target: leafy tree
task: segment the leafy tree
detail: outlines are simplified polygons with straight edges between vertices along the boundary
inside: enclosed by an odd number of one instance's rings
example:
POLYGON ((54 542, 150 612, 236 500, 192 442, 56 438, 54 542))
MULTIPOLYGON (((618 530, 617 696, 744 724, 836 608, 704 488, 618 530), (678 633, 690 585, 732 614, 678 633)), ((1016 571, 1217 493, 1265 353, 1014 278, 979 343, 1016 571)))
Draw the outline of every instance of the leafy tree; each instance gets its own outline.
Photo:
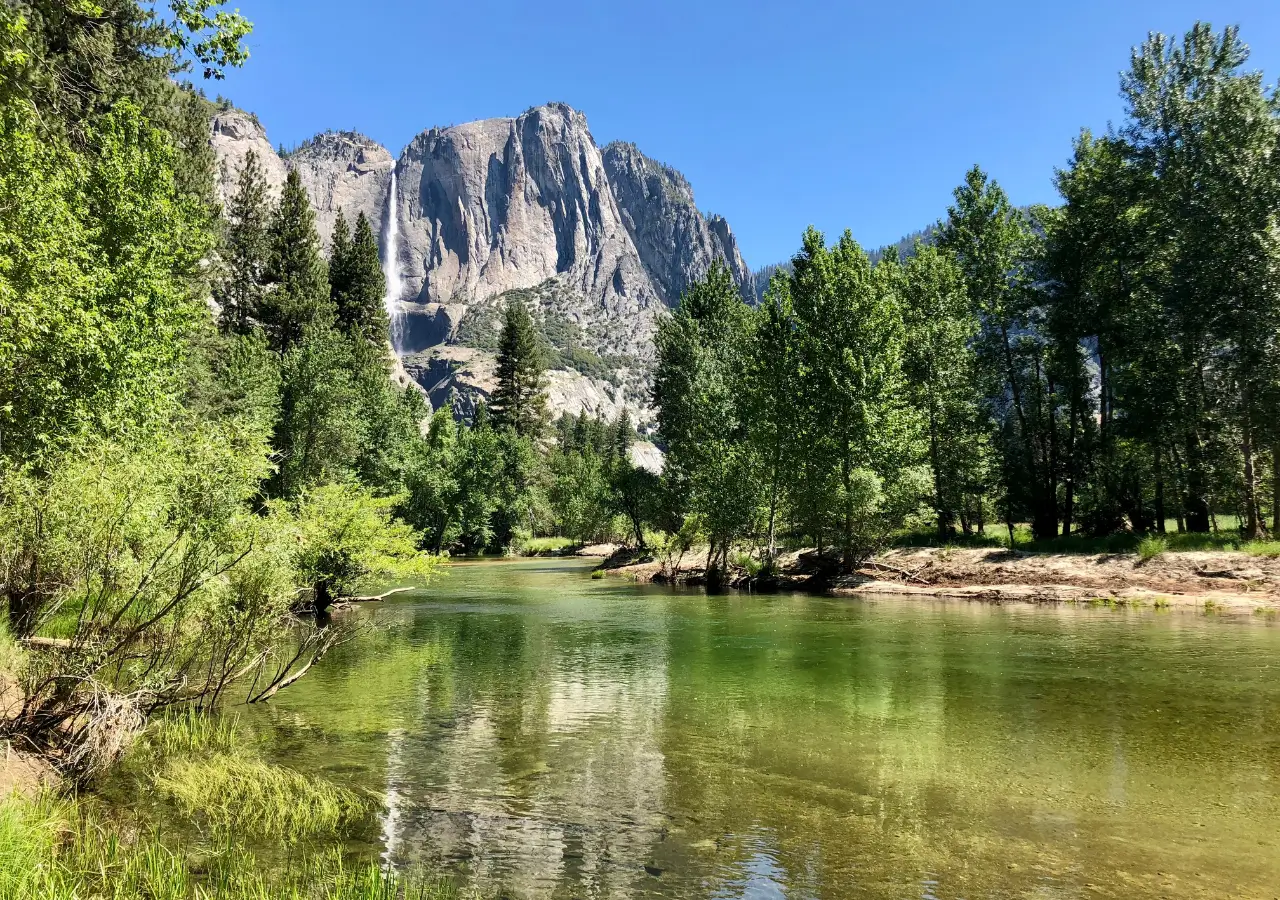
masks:
POLYGON ((424 580, 435 570, 438 560, 420 552, 421 535, 409 525, 393 517, 400 497, 376 497, 358 483, 348 481, 328 484, 305 490, 288 507, 276 505, 276 511, 291 518, 297 534, 294 564, 303 583, 311 587, 311 602, 315 609, 322 612, 367 582, 393 579, 424 580))
POLYGON ((674 315, 660 321, 655 341, 658 357, 652 398, 658 409, 658 429, 668 448, 665 475, 685 514, 699 517, 710 540, 707 575, 713 586, 723 579, 732 543, 752 531, 757 510, 757 481, 742 404, 744 357, 749 346, 750 312, 725 266, 718 264, 686 290, 674 315))
POLYGON ((822 235, 811 228, 805 234, 803 251, 794 258, 790 290, 797 325, 800 407, 804 420, 800 430, 809 454, 810 479, 800 500, 812 509, 811 526, 822 544, 822 531, 833 530, 845 567, 857 564, 882 536, 884 517, 880 514, 886 497, 895 490, 900 475, 918 461, 918 421, 908 403, 902 371, 904 328, 897 294, 898 262, 888 257, 875 267, 847 232, 833 249, 826 248, 822 235))
POLYGON ((178 193, 173 174, 175 154, 165 133, 148 125, 134 106, 124 104, 93 127, 93 149, 81 155, 56 138, 37 138, 32 113, 19 107, 0 117, 0 149, 7 163, 0 170, 0 410, 0 445, 7 456, 33 458, 81 433, 154 421, 167 410, 184 338, 205 311, 196 294, 198 265, 213 245, 194 201, 178 193))
POLYGON ((545 425, 545 395, 543 389, 544 355, 543 346, 527 308, 519 299, 511 299, 505 307, 498 352, 497 385, 489 405, 495 427, 500 429, 509 428, 523 438, 536 437, 545 425))
POLYGON ((914 404, 925 420, 928 439, 928 456, 933 479, 933 504, 940 537, 952 534, 957 516, 969 522, 966 511, 974 508, 973 497, 982 493, 986 430, 976 386, 976 361, 972 345, 979 327, 969 302, 962 273, 950 255, 931 246, 919 244, 903 266, 899 285, 906 335, 902 368, 914 404))

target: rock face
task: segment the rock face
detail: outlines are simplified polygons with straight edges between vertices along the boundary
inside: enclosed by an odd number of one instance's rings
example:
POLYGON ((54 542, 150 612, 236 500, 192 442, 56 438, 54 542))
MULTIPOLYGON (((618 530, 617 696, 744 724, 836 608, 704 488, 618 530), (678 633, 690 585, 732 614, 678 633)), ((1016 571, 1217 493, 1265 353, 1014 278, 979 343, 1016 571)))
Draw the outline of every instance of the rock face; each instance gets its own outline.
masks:
POLYGON ((212 121, 212 143, 218 160, 218 178, 217 189, 219 198, 225 205, 235 192, 238 179, 248 153, 253 150, 263 168, 272 202, 277 201, 288 171, 267 137, 265 131, 254 116, 237 110, 229 110, 216 115, 212 121))
POLYGON ((406 369, 439 405, 446 398, 461 415, 488 392, 493 350, 477 338, 498 307, 512 296, 522 300, 574 346, 556 346, 577 364, 549 374, 552 412, 617 414, 625 405, 640 424, 651 419, 643 373, 651 361, 656 318, 677 302, 681 292, 719 260, 725 263, 747 298, 754 297, 754 279, 725 220, 698 211, 690 185, 678 171, 647 158, 631 143, 597 147, 583 114, 563 104, 549 104, 512 118, 491 119, 422 132, 395 161, 386 149, 359 134, 326 132, 281 159, 253 116, 232 110, 213 119, 213 144, 222 165, 220 190, 229 197, 248 149, 258 153, 275 192, 288 171, 298 171, 316 209, 318 230, 327 244, 339 208, 352 222, 361 210, 381 229, 385 253, 390 213, 396 215, 400 233, 396 263, 404 285, 396 341, 406 369), (386 209, 395 173, 395 207, 386 209), (615 372, 602 381, 601 365, 615 372))
POLYGON ((376 232, 382 233, 392 171, 397 164, 387 149, 361 134, 330 132, 318 135, 287 156, 284 161, 286 168, 298 172, 315 208, 317 229, 327 248, 338 211, 342 210, 352 228, 358 214, 363 212, 376 232))
POLYGON ((214 117, 212 124, 212 142, 219 161, 219 196, 224 205, 233 194, 248 151, 254 151, 262 165, 272 200, 277 200, 288 173, 297 171, 315 209, 317 230, 327 249, 337 213, 340 208, 352 226, 359 212, 364 212, 377 232, 384 229, 386 207, 395 160, 385 148, 363 135, 349 132, 330 132, 319 134, 282 158, 267 139, 265 131, 252 115, 236 110, 229 110, 214 117))
POLYGON ((723 261, 749 301, 754 299, 754 276, 743 260, 727 222, 720 216, 703 217, 695 205, 692 188, 682 174, 672 168, 645 157, 634 144, 615 142, 606 146, 602 154, 609 180, 627 226, 647 271, 651 274, 667 305, 674 305, 685 288, 704 274, 715 260, 723 261))

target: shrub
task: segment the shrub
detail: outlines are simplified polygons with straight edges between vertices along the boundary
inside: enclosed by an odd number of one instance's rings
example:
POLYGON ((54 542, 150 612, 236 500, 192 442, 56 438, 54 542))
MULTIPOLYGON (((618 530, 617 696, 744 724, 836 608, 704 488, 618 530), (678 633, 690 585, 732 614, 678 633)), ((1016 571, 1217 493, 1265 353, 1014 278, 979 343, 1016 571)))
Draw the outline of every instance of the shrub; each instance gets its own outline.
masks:
POLYGON ((1140 561, 1144 563, 1157 558, 1168 551, 1169 547, 1168 541, 1164 537, 1150 535, 1145 537, 1139 542, 1137 550, 1140 561))

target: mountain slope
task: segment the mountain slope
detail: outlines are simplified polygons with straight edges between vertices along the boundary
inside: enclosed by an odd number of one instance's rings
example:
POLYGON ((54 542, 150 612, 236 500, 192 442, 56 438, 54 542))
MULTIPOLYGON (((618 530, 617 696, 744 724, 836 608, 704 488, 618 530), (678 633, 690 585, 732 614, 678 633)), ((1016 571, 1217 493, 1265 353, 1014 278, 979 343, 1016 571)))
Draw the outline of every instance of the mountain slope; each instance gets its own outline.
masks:
POLYGON ((596 145, 583 114, 563 104, 548 104, 511 118, 490 119, 421 132, 395 160, 385 148, 356 133, 322 133, 281 158, 253 116, 232 110, 214 117, 211 137, 222 166, 220 189, 228 197, 248 149, 257 152, 276 191, 289 170, 298 170, 316 208, 318 230, 327 244, 338 208, 352 221, 361 210, 381 229, 385 253, 392 210, 400 231, 394 260, 402 283, 395 342, 405 368, 439 405, 447 402, 463 415, 488 393, 492 356, 491 327, 498 308, 513 296, 528 302, 547 337, 558 372, 551 375, 553 412, 616 414, 625 405, 642 422, 648 419, 647 379, 657 318, 718 259, 726 264, 746 296, 754 296, 754 280, 726 220, 699 212, 689 183, 673 169, 648 159, 632 144, 596 145))

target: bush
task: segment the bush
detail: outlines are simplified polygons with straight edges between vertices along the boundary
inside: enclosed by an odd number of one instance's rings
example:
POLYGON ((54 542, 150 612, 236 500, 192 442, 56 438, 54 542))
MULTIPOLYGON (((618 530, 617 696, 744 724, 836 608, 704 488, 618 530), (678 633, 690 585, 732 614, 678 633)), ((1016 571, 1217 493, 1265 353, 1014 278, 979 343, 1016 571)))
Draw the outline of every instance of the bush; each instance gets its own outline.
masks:
POLYGON ((1169 543, 1164 537, 1148 535, 1139 542, 1137 550, 1140 561, 1144 563, 1157 558, 1167 552, 1169 548, 1169 543))

